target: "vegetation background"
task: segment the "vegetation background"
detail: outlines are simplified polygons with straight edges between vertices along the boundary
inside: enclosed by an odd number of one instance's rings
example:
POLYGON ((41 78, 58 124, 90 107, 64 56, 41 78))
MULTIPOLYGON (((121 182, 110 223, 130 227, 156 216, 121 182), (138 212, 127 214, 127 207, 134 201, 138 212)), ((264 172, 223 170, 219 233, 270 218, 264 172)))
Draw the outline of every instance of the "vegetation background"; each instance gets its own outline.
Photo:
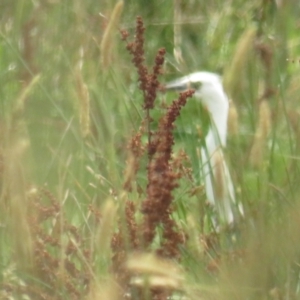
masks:
MULTIPOLYGON (((300 181, 299 156, 300 138, 299 110, 300 70, 299 49, 300 5, 298 0, 228 0, 198 1, 142 0, 118 2, 101 0, 97 1, 60 0, 18 1, 2 0, 0 4, 0 181, 1 185, 0 212, 0 269, 1 299, 168 299, 299 299, 300 283, 300 207, 299 203, 300 181), (146 196, 146 188, 149 183, 147 155, 140 155, 137 169, 128 146, 145 122, 143 91, 139 91, 138 75, 119 30, 124 29, 130 33, 129 40, 134 38, 137 16, 141 16, 146 30, 144 34, 145 63, 151 70, 159 48, 164 47, 166 51, 161 83, 194 71, 206 70, 223 74, 225 87, 232 101, 229 123, 229 138, 226 153, 238 197, 245 207, 245 218, 234 232, 227 230, 215 232, 209 222, 211 211, 206 205, 199 173, 199 148, 208 124, 207 114, 194 99, 189 99, 175 123, 173 159, 182 167, 177 189, 172 190, 172 219, 185 239, 176 248, 176 255, 149 256, 164 245, 164 227, 158 224, 151 245, 139 248, 140 256, 131 256, 135 250, 125 228, 131 222, 138 225, 145 218, 140 208, 146 196), (124 186, 129 179, 131 188, 124 186)), ((158 93, 152 114, 154 131, 176 94, 158 93)), ((140 151, 146 146, 147 134, 142 132, 140 151)), ((139 235, 138 228, 129 230, 139 235)))

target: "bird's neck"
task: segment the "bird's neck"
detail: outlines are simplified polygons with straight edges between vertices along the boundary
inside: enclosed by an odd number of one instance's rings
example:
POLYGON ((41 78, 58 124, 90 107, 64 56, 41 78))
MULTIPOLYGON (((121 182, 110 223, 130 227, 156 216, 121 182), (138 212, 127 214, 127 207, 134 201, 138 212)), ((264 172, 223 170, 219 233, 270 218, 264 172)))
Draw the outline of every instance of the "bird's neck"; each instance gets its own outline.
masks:
POLYGON ((219 105, 212 115, 210 112, 211 125, 208 134, 208 135, 212 136, 209 138, 214 138, 216 145, 220 145, 224 147, 226 146, 227 130, 228 109, 228 105, 224 104, 223 107, 219 105))
POLYGON ((209 144, 210 151, 213 151, 220 146, 224 147, 226 146, 227 130, 228 108, 228 102, 224 101, 222 101, 222 102, 214 104, 213 103, 213 107, 209 107, 212 109, 213 113, 209 111, 211 122, 211 124, 207 135, 205 139, 206 141, 206 145, 208 146, 209 144))

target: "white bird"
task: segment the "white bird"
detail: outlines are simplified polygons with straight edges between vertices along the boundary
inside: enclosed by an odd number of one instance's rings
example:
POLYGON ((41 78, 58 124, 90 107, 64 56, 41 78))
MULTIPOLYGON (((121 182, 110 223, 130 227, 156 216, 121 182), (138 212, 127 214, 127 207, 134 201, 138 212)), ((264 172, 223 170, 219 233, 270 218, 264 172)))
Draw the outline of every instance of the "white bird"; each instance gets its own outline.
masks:
POLYGON ((221 77, 216 74, 208 72, 196 72, 166 84, 166 90, 180 90, 195 89, 195 97, 199 99, 206 108, 210 115, 211 123, 209 130, 205 138, 205 147, 201 147, 201 157, 202 163, 201 172, 204 182, 207 200, 214 206, 217 212, 219 221, 222 225, 229 224, 233 224, 238 213, 243 216, 244 212, 241 203, 237 204, 236 202, 234 188, 230 174, 224 158, 223 149, 226 145, 227 129, 227 123, 229 107, 229 103, 228 98, 223 88, 221 77))

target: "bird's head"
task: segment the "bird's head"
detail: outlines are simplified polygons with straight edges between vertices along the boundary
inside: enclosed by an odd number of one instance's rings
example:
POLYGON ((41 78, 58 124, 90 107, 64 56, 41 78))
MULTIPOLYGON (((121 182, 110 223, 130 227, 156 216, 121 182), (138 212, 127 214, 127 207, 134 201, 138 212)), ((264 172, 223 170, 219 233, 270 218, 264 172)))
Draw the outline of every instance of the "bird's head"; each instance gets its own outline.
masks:
POLYGON ((201 100, 202 104, 206 107, 211 114, 218 114, 217 111, 220 110, 225 110, 226 115, 228 108, 228 99, 225 93, 222 85, 222 81, 220 76, 214 73, 206 72, 196 72, 170 82, 166 84, 165 88, 168 90, 183 91, 189 89, 195 89, 195 97, 201 100))
POLYGON ((194 96, 200 100, 203 105, 208 111, 210 115, 218 134, 222 145, 225 145, 226 141, 227 127, 227 122, 229 106, 229 102, 226 94, 224 91, 220 75, 208 72, 197 72, 186 76, 173 81, 165 85, 166 90, 172 90, 183 91, 189 89, 194 89, 195 91, 194 96))

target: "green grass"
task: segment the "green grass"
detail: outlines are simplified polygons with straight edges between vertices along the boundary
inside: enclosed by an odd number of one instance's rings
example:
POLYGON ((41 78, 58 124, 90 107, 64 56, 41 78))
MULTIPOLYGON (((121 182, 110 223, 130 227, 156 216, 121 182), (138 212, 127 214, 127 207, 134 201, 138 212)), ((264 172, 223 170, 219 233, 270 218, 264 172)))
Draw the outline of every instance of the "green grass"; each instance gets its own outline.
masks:
MULTIPOLYGON (((142 266, 138 270, 116 269, 116 262, 127 265, 127 256, 133 253, 124 209, 129 200, 136 204, 135 219, 139 227, 143 220, 142 204, 146 197, 148 155, 140 157, 140 167, 132 184, 134 189, 130 192, 123 189, 126 174, 130 169, 128 143, 144 121, 143 96, 138 87, 138 76, 120 33, 116 28, 110 33, 111 49, 109 53, 112 62, 105 68, 101 63, 101 40, 115 3, 107 1, 32 1, 3 1, 0 22, 0 184, 1 188, 0 209, 0 299, 122 299, 124 293, 130 291, 132 299, 153 299, 148 287, 151 277, 160 276, 163 291, 167 289, 167 280, 175 280, 175 286, 168 295, 173 299, 275 299, 298 299, 300 286, 299 207, 300 178, 299 165, 300 135, 298 102, 299 98, 299 21, 300 6, 297 1, 246 1, 184 1, 180 6, 181 20, 174 20, 174 1, 126 1, 118 28, 128 30, 133 39, 136 15, 142 16, 145 27, 145 59, 148 66, 153 66, 157 50, 163 46, 166 50, 164 72, 160 77, 162 83, 193 71, 206 70, 231 76, 238 85, 227 86, 238 113, 238 134, 229 134, 226 155, 239 199, 245 207, 245 218, 234 232, 225 230, 218 234, 213 232, 210 220, 211 210, 206 207, 199 174, 199 151, 202 139, 199 129, 205 134, 208 124, 207 115, 194 99, 189 99, 177 120, 174 132, 174 157, 184 148, 188 161, 181 160, 186 171, 190 168, 192 176, 183 175, 174 191, 172 218, 185 239, 178 259, 172 258, 172 265, 178 267, 182 280, 176 280, 172 270, 161 276, 160 262, 152 262, 153 272, 142 266), (263 93, 268 88, 274 91, 266 98, 271 112, 271 127, 263 145, 263 158, 256 168, 251 164, 250 155, 259 119, 259 107, 263 93), (80 119, 83 109, 80 103, 80 84, 86 84, 90 101, 90 134, 84 138, 80 119), (173 54, 174 42, 174 23, 180 23, 183 63, 178 62, 173 54), (247 52, 238 53, 238 44, 251 27, 256 29, 256 35, 247 52), (128 287, 128 282, 136 277, 136 272, 150 276, 144 287, 128 287), (122 247, 113 249, 110 245, 111 240, 117 233, 124 234, 122 247), (45 259, 53 269, 42 269, 43 264, 34 261, 48 253, 54 260, 45 259), (72 243, 75 251, 66 255, 66 249, 72 243), (233 66, 234 57, 241 56, 238 66, 233 66), (52 281, 42 273, 48 273, 59 279, 52 281), (66 267, 67 262, 73 265, 72 271, 66 267), (51 237, 53 242, 45 241, 45 236, 51 237), (83 273, 89 278, 85 283, 83 273), (122 278, 122 272, 129 277, 122 278)), ((164 107, 178 96, 174 93, 158 93, 151 126, 155 130, 161 117, 167 111, 164 107)), ((153 252, 161 247, 163 240, 163 226, 158 226, 156 236, 152 244, 140 252, 153 252)), ((165 295, 158 293, 157 299, 166 299, 165 295)), ((142 257, 136 260, 141 263, 148 260, 142 257)), ((142 138, 145 146, 147 138, 145 133, 142 138)))

